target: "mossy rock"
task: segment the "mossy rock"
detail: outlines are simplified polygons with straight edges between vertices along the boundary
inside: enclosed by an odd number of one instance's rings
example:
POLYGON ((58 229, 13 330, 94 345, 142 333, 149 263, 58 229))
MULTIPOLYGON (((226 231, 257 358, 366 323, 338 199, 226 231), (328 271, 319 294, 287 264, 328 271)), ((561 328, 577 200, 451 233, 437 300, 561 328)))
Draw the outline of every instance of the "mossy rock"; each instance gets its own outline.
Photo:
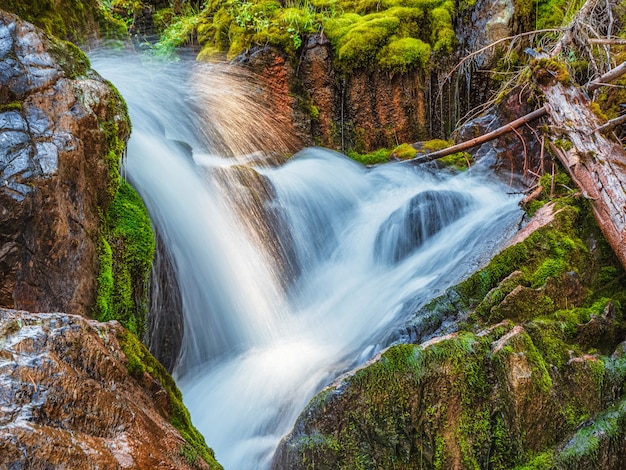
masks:
POLYGON ((21 18, 36 25, 49 34, 76 43, 84 43, 88 40, 98 37, 113 39, 125 39, 128 34, 126 26, 122 21, 114 17, 106 5, 98 0, 4 0, 1 5, 2 9, 16 14, 21 18))
POLYGON ((189 457, 199 456, 208 464, 210 469, 219 470, 223 468, 216 462, 213 450, 207 446, 203 437, 193 425, 188 411, 183 403, 182 395, 174 380, 134 334, 126 330, 122 330, 117 338, 121 348, 128 360, 127 365, 129 373, 139 381, 143 383, 143 375, 147 373, 159 382, 167 394, 169 417, 170 422, 180 433, 187 443, 181 449, 182 453, 189 457))
MULTIPOLYGON (((419 311, 419 318, 431 318, 432 326, 424 326, 424 334, 432 336, 444 323, 449 332, 451 320, 466 319, 457 332, 441 336, 420 345, 406 344, 390 347, 380 358, 326 390, 313 399, 275 455, 274 468, 324 468, 579 468, 575 462, 586 462, 586 468, 621 468, 619 459, 611 458, 612 453, 623 456, 623 402, 626 390, 626 348, 619 344, 626 332, 626 320, 623 309, 626 286, 626 275, 595 224, 589 202, 566 194, 555 202, 555 219, 522 242, 503 251, 485 267, 419 311)), ((418 330, 412 337, 422 338, 418 330)))

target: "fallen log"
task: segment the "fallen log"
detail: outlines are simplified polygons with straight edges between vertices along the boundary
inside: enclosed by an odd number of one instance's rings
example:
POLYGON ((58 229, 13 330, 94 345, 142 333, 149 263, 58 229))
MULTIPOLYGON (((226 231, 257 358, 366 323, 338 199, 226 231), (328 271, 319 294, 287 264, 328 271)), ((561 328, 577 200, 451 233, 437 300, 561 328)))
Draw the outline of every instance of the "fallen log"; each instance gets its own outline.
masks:
POLYGON ((588 97, 580 88, 569 86, 557 82, 540 86, 545 98, 545 103, 553 129, 561 134, 561 139, 569 141, 571 145, 559 148, 552 143, 550 147, 584 195, 590 200, 596 220, 606 239, 616 254, 622 265, 626 268, 626 153, 624 149, 597 131, 600 126, 597 118, 590 109, 588 97))

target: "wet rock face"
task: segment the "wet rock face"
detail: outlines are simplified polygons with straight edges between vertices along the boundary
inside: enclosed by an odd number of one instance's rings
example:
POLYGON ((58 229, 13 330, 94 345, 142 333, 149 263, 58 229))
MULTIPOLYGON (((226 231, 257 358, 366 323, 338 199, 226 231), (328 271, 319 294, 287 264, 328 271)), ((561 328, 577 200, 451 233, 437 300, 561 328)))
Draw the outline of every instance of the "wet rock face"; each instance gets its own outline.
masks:
POLYGON ((129 129, 123 110, 119 97, 102 78, 88 68, 88 60, 69 43, 50 40, 34 27, 12 15, 0 11, 0 306, 20 308, 32 311, 66 311, 87 315, 93 302, 95 277, 97 272, 96 244, 98 229, 98 208, 104 208, 108 203, 109 172, 104 157, 110 149, 104 130, 108 129, 122 139, 128 137, 129 129))
POLYGON ((120 348, 117 338, 123 330, 117 322, 100 323, 72 315, 56 313, 32 314, 20 311, 0 309, 0 452, 2 464, 10 468, 209 468, 201 458, 190 459, 184 450, 189 446, 177 430, 169 423, 170 411, 166 392, 148 372, 139 380, 129 374, 127 367, 128 359, 120 348))
POLYGON ((166 369, 169 373, 173 372, 181 349, 184 331, 182 296, 173 263, 171 254, 158 232, 156 232, 156 248, 152 271, 150 277, 150 304, 147 319, 147 334, 144 342, 155 357, 166 369))
MULTIPOLYGON (((458 23, 457 36, 462 57, 480 49, 502 38, 513 35, 513 24, 514 4, 513 0, 477 0, 473 7, 461 14, 466 18, 458 23)), ((474 60, 477 68, 492 68, 495 64, 497 48, 493 48, 476 56, 474 60)))
MULTIPOLYGON (((531 126, 522 126, 515 131, 507 133, 494 140, 482 144, 473 154, 473 158, 493 167, 497 175, 510 184, 516 183, 523 186, 535 182, 535 177, 528 170, 540 175, 549 170, 547 152, 543 152, 544 157, 542 159, 541 142, 537 139, 538 134, 532 130, 531 126)), ((533 111, 533 104, 529 103, 528 95, 523 88, 517 87, 512 90, 504 97, 500 103, 491 107, 481 116, 466 123, 457 129, 453 136, 457 143, 464 142, 497 129, 533 111)), ((537 121, 531 124, 533 128, 538 126, 542 121, 537 121)))
POLYGON ((314 138, 319 145, 346 150, 353 149, 362 152, 384 147, 392 148, 400 143, 417 141, 427 137, 425 93, 425 81, 420 72, 391 75, 385 73, 360 70, 342 77, 333 66, 330 44, 322 33, 311 37, 304 51, 299 68, 298 77, 310 99, 311 103, 320 112, 313 117, 311 129, 314 138))
POLYGON ((342 150, 354 149, 363 152, 383 147, 395 147, 398 143, 422 140, 427 137, 425 90, 425 81, 420 72, 392 75, 362 70, 344 76, 334 68, 330 44, 323 34, 316 34, 309 38, 296 68, 278 52, 265 48, 239 58, 238 62, 250 67, 264 82, 263 93, 275 112, 278 119, 290 124, 301 145, 314 144, 342 150))

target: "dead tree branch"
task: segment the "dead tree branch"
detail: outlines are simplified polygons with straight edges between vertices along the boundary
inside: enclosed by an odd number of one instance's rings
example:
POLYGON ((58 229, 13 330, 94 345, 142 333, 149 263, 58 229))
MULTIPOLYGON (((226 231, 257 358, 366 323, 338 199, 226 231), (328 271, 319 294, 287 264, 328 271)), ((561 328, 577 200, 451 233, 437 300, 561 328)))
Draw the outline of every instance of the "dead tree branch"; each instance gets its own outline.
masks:
POLYGON ((626 123, 626 114, 621 116, 620 116, 609 121, 595 129, 593 132, 605 132, 611 130, 616 127, 624 123, 626 123))
POLYGON ((503 126, 495 130, 483 135, 459 144, 437 151, 425 155, 421 155, 409 160, 412 163, 417 164, 438 159, 451 154, 471 149, 473 147, 483 144, 513 130, 527 123, 537 119, 547 114, 546 108, 542 107, 503 126))

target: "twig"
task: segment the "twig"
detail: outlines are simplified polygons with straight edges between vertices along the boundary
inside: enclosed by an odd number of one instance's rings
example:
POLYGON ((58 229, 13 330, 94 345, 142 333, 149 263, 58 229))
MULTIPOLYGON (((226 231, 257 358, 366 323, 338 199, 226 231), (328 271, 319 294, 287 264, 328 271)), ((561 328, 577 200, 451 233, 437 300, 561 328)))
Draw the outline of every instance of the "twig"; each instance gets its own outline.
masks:
POLYGON ((609 121, 595 129, 593 132, 601 132, 613 129, 613 128, 626 122, 626 114, 621 116, 620 116, 609 121))
POLYGON ((626 73, 626 62, 623 62, 618 66, 610 70, 598 78, 590 82, 586 86, 587 91, 593 91, 602 86, 607 82, 611 82, 618 78, 626 73))
POLYGON ((504 42, 517 39, 523 37, 537 34, 546 33, 553 33, 562 32, 561 29, 554 28, 545 29, 537 30, 526 32, 516 35, 502 38, 487 45, 480 49, 469 54, 459 61, 448 73, 444 78, 440 84, 440 88, 442 84, 449 80, 453 73, 457 71, 465 62, 478 55, 504 42))
POLYGON ((592 45, 626 45, 626 39, 621 39, 615 38, 611 39, 607 38, 591 38, 587 41, 592 45))

